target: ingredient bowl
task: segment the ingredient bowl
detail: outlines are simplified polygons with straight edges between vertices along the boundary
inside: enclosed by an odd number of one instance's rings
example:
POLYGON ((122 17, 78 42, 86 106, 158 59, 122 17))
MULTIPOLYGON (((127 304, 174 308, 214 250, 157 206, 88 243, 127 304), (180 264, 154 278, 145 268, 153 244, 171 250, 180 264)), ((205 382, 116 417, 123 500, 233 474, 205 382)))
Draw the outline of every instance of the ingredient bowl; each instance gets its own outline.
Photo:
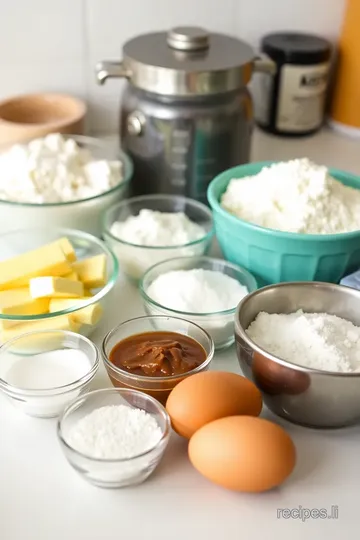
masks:
POLYGON ((17 337, 0 347, 0 388, 13 404, 26 414, 37 417, 48 418, 57 416, 67 404, 86 390, 95 376, 99 365, 99 358, 97 348, 86 338, 78 334, 66 331, 42 331, 28 333, 17 337))
MULTIPOLYGON (((171 430, 169 417, 163 406, 153 398, 140 392, 128 389, 104 389, 91 392, 72 402, 63 413, 58 422, 57 432, 60 444, 69 463, 82 477, 98 487, 109 488, 118 488, 141 483, 152 473, 159 463, 164 453, 169 440, 171 430), (146 451, 140 454, 135 454, 127 458, 114 459, 96 458, 79 451, 70 443, 72 430, 76 424, 97 409, 104 407, 113 407, 121 405, 145 412, 155 420, 160 430, 160 437, 155 444, 146 451)), ((109 427, 106 431, 104 426, 103 434, 109 436, 113 434, 109 427)), ((115 443, 112 438, 110 446, 115 443)))
POLYGON ((209 333, 213 340, 216 349, 219 350, 229 346, 234 342, 234 318, 237 304, 242 297, 234 298, 234 308, 216 312, 204 313, 184 312, 169 308, 160 304, 152 298, 149 289, 154 280, 163 274, 174 271, 201 269, 220 272, 234 279, 247 288, 249 293, 257 289, 256 280, 249 272, 238 266, 219 259, 207 257, 182 257, 162 262, 150 268, 143 277, 140 284, 140 291, 146 312, 150 315, 163 315, 179 317, 189 320, 198 325, 209 333))
MULTIPOLYGON (((39 226, 47 227, 50 223, 53 227, 65 227, 82 230, 100 237, 101 233, 101 215, 103 211, 113 204, 126 196, 127 189, 133 173, 133 167, 130 158, 120 150, 114 150, 111 145, 99 139, 74 135, 65 137, 73 140, 84 150, 90 153, 94 160, 120 161, 122 165, 122 181, 111 189, 97 195, 84 199, 72 201, 48 203, 38 203, 16 202, 4 199, 0 200, 0 228, 3 233, 20 228, 39 226)), ((101 187, 101 176, 103 172, 99 166, 97 182, 101 187)), ((0 153, 7 151, 10 147, 0 147, 0 153)), ((75 174, 70 170, 68 174, 75 174)))
POLYGON ((248 337, 246 330, 260 312, 275 313, 293 313, 300 309, 310 313, 329 313, 348 320, 360 327, 360 291, 330 283, 312 282, 294 282, 268 286, 254 292, 243 299, 238 306, 235 319, 236 347, 238 359, 243 373, 254 382, 262 392, 265 404, 275 413, 292 422, 312 427, 323 428, 334 428, 356 423, 360 421, 360 372, 344 373, 325 371, 299 366, 268 353, 257 345, 248 337))
POLYGON ((206 254, 210 247, 214 232, 211 212, 207 206, 199 202, 181 196, 159 195, 148 195, 125 200, 109 209, 104 215, 103 224, 103 236, 105 240, 117 256, 122 270, 132 280, 137 281, 142 277, 146 270, 155 264, 164 260, 181 256, 197 256, 206 254), (165 213, 184 213, 188 219, 204 228, 204 235, 200 238, 183 245, 161 246, 139 245, 119 239, 112 232, 112 227, 115 222, 123 222, 131 216, 137 216, 142 209, 165 213))
MULTIPOLYGON (((265 166, 269 165, 274 162, 259 162, 234 167, 218 175, 211 183, 208 189, 208 199, 213 211, 214 223, 217 237, 224 256, 227 260, 243 266, 253 273, 260 285, 288 281, 313 281, 338 282, 344 274, 360 268, 360 231, 327 235, 290 233, 261 227, 238 218, 221 207, 220 200, 231 179, 255 175, 265 166)), ((334 169, 329 169, 330 174, 339 181, 348 186, 360 189, 360 178, 348 173, 334 169)))
POLYGON ((102 346, 102 352, 104 364, 112 384, 116 387, 129 388, 141 391, 154 397, 160 402, 165 404, 168 396, 171 391, 179 382, 195 373, 199 373, 208 369, 214 354, 214 346, 212 338, 201 328, 197 325, 191 322, 180 318, 161 316, 146 316, 128 320, 113 329, 105 336, 102 346), (120 342, 131 336, 159 331, 164 332, 175 332, 187 336, 195 341, 202 346, 206 354, 205 360, 194 369, 180 375, 164 376, 159 377, 153 376, 138 375, 115 365, 110 358, 113 348, 120 342))
POLYGON ((38 137, 51 133, 57 132, 62 133, 82 133, 86 107, 84 102, 72 96, 64 94, 44 93, 37 94, 28 94, 5 99, 0 104, 0 144, 12 144, 38 137))
MULTIPOLYGON (((6 341, 21 334, 37 330, 69 330, 78 332, 88 336, 98 325, 106 308, 109 297, 118 277, 118 264, 115 257, 102 241, 89 234, 68 229, 49 228, 31 228, 10 232, 0 237, 0 280, 1 278, 1 262, 55 242, 66 237, 74 249, 78 262, 97 256, 104 258, 106 268, 105 285, 99 288, 91 288, 89 296, 79 302, 74 298, 66 308, 55 311, 35 315, 31 314, 14 315, 4 314, 0 307, 0 341, 6 341), (86 318, 82 317, 84 313, 83 309, 92 307, 95 313, 86 318)), ((11 294, 12 288, 7 291, 0 291, 0 298, 3 293, 11 294)))

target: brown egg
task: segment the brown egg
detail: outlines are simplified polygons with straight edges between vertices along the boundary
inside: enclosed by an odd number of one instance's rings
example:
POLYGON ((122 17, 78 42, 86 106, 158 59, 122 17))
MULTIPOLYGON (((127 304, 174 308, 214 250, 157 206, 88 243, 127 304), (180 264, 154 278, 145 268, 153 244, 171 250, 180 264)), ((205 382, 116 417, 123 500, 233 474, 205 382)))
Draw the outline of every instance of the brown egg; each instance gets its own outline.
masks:
POLYGON ((261 393, 251 381, 237 374, 215 371, 207 371, 190 376, 179 383, 172 391, 167 399, 166 408, 170 416, 173 429, 182 436, 189 438, 200 428, 206 424, 220 418, 237 415, 259 416, 262 408, 262 400, 261 393))
POLYGON ((290 475, 294 468, 296 460, 296 452, 294 444, 288 434, 279 426, 269 421, 255 417, 239 416, 234 416, 217 420, 206 425, 197 431, 190 440, 188 452, 191 463, 203 476, 222 487, 237 491, 248 492, 263 492, 280 485, 290 475))
POLYGON ((296 395, 303 393, 310 387, 310 378, 307 373, 278 364, 258 352, 254 352, 253 363, 253 373, 254 379, 259 388, 270 395, 279 395, 281 394, 296 395))

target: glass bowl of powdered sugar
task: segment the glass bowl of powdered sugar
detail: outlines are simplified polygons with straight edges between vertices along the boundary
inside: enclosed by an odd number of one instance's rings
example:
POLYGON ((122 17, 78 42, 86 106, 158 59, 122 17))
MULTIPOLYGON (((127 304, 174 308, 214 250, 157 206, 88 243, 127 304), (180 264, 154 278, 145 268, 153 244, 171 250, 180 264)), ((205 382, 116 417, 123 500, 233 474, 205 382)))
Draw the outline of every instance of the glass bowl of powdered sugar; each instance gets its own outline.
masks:
POLYGON ((169 440, 171 429, 170 418, 164 407, 155 399, 141 392, 130 389, 103 389, 91 392, 78 398, 67 407, 59 419, 57 432, 61 446, 70 465, 85 479, 96 486, 106 488, 118 488, 141 483, 150 476, 160 462, 169 440))
POLYGON ((77 397, 88 388, 96 374, 99 364, 98 350, 94 344, 84 336, 69 331, 59 330, 47 330, 30 332, 19 336, 5 343, 0 349, 0 388, 13 404, 27 414, 31 416, 46 418, 56 417, 68 403, 77 397))
POLYGON ((140 283, 140 290, 146 312, 150 315, 170 315, 188 320, 200 326, 211 336, 217 350, 223 349, 231 345, 234 341, 234 320, 236 308, 241 299, 249 293, 257 289, 257 284, 255 278, 243 268, 223 260, 209 257, 182 257, 165 261, 155 265, 147 271, 140 283))
POLYGON ((113 206, 106 211, 103 218, 103 237, 118 258, 121 270, 133 281, 137 282, 150 267, 164 260, 182 256, 200 256, 208 253, 214 233, 212 214, 209 208, 204 204, 182 196, 166 195, 148 195, 125 200, 113 206))

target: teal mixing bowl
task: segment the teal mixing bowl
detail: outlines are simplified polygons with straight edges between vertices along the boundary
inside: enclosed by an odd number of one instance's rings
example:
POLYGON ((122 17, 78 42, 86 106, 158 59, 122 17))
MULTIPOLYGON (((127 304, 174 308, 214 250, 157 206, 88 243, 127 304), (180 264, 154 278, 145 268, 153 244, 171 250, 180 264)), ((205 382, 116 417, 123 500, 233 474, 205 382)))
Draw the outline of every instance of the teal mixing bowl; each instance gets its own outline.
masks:
MULTIPOLYGON (((217 238, 225 259, 231 262, 244 267, 254 275, 260 285, 292 281, 321 281, 337 283, 344 275, 360 268, 360 230, 344 233, 323 235, 317 234, 302 234, 279 231, 262 227, 245 221, 231 214, 222 208, 219 201, 231 179, 255 175, 265 166, 274 163, 269 161, 241 165, 225 171, 213 179, 209 186, 207 194, 209 203, 213 211, 214 222, 217 238)), ((355 188, 360 189, 360 177, 335 169, 330 169, 331 175, 345 185, 355 188)))

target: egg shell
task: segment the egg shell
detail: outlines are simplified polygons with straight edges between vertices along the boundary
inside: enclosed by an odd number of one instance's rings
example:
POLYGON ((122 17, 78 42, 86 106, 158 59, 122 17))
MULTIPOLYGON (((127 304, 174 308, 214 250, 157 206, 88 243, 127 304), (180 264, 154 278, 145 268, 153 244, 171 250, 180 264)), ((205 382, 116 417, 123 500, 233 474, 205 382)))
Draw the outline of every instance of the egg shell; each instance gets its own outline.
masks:
POLYGON ((190 376, 179 383, 172 391, 167 399, 166 408, 170 416, 173 429, 180 435, 189 439, 197 430, 206 424, 220 418, 236 415, 242 415, 258 416, 262 408, 262 400, 261 393, 251 381, 239 375, 227 372, 207 371, 190 376))
POLYGON ((263 492, 282 484, 293 470, 296 462, 296 449, 290 437, 283 428, 271 422, 261 418, 241 416, 234 416, 217 420, 206 425, 197 431, 190 440, 188 449, 190 462, 207 479, 227 489, 244 492, 263 492))

